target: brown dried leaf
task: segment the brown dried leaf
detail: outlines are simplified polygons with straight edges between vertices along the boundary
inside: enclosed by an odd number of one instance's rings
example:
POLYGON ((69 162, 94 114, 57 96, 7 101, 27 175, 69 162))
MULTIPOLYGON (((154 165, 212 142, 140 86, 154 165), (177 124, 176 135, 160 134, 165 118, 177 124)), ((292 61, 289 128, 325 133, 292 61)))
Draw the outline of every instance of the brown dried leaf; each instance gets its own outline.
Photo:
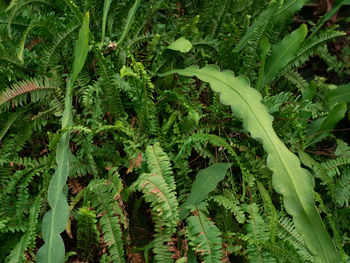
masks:
POLYGON ((77 178, 74 178, 70 179, 68 183, 68 187, 71 191, 73 195, 75 195, 80 192, 83 188, 83 187, 80 183, 77 178))
POLYGON ((132 253, 130 252, 128 256, 130 263, 145 263, 145 261, 143 259, 142 255, 139 253, 132 253))

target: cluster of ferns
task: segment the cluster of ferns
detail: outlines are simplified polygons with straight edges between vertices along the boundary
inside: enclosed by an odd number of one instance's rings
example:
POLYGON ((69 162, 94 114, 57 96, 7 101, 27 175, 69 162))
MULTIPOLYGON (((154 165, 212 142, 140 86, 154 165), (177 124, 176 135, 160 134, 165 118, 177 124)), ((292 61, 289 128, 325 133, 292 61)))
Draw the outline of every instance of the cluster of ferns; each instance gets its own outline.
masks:
POLYGON ((0 1, 0 262, 13 263, 113 262, 206 263, 231 262, 311 262, 320 263, 349 262, 350 201, 350 142, 346 133, 350 118, 347 107, 350 100, 350 48, 345 31, 349 21, 345 19, 348 1, 337 1, 324 12, 321 4, 310 5, 308 0, 243 0, 195 1, 29 0, 0 1))

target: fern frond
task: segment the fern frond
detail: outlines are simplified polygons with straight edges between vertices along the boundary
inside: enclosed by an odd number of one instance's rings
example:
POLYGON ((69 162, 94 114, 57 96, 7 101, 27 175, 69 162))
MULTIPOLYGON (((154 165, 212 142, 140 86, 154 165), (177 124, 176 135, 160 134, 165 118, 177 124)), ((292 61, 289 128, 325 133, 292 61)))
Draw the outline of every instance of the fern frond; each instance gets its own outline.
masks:
POLYGON ((219 262, 222 256, 221 247, 222 241, 220 236, 221 232, 215 225, 202 211, 198 210, 194 210, 193 215, 188 217, 186 221, 187 222, 186 231, 189 241, 189 243, 206 263, 215 263, 219 262))
POLYGON ((36 102, 45 98, 53 91, 57 90, 58 88, 54 82, 49 80, 50 79, 45 79, 41 81, 36 79, 30 79, 15 84, 10 88, 8 88, 1 93, 0 98, 0 106, 7 108, 11 107, 16 107, 19 105, 23 106, 27 99, 27 94, 30 94, 31 102, 36 102))
POLYGON ((287 217, 282 215, 283 216, 279 216, 278 223, 279 227, 277 231, 277 235, 279 239, 290 244, 296 251, 300 257, 303 263, 304 262, 314 262, 313 257, 307 249, 306 247, 303 239, 296 230, 294 225, 291 219, 287 217))
POLYGON ((281 106, 291 100, 293 94, 289 92, 281 92, 274 96, 270 96, 266 97, 263 99, 263 103, 266 105, 269 110, 269 111, 271 114, 275 113, 279 111, 281 106))
POLYGON ((41 59, 41 63, 39 68, 41 69, 41 72, 46 73, 47 67, 48 69, 51 65, 53 59, 58 57, 58 51, 59 47, 61 47, 63 42, 76 30, 80 27, 79 23, 74 22, 66 27, 65 31, 58 32, 56 36, 52 40, 51 45, 50 45, 44 49, 43 55, 41 59))
POLYGON ((210 10, 214 16, 214 19, 211 19, 210 27, 209 31, 211 35, 215 35, 222 20, 224 16, 225 12, 227 12, 227 6, 230 1, 226 0, 223 0, 219 1, 215 1, 212 10, 210 10))
POLYGON ((166 253, 166 248, 163 247, 165 242, 169 242, 171 240, 171 236, 175 231, 179 218, 178 203, 175 192, 176 188, 175 182, 171 170, 169 157, 165 154, 158 143, 157 144, 151 145, 146 148, 146 158, 150 173, 142 174, 131 187, 143 192, 146 202, 149 202, 152 208, 152 215, 155 221, 155 230, 156 232, 154 241, 156 242, 153 248, 154 253, 161 253, 155 257, 160 260, 166 257, 167 259, 170 254, 166 253))
POLYGON ((305 40, 300 46, 297 52, 295 57, 290 61, 288 63, 282 70, 281 68, 281 72, 285 72, 291 69, 300 67, 302 65, 315 53, 317 49, 325 43, 331 40, 345 35, 345 33, 340 31, 336 31, 333 29, 327 29, 311 37, 306 38, 305 40))
POLYGON ((20 240, 5 261, 5 262, 10 263, 22 263, 25 259, 25 255, 24 253, 27 248, 33 246, 35 240, 36 234, 36 232, 35 232, 38 219, 37 219, 40 211, 41 195, 39 195, 34 202, 30 210, 28 222, 28 228, 26 232, 21 238, 20 240))
POLYGON ((249 206, 248 210, 250 214, 250 218, 249 222, 246 226, 247 232, 248 244, 247 251, 250 262, 269 262, 273 263, 276 262, 269 252, 263 249, 263 244, 267 243, 270 239, 268 228, 263 218, 259 213, 259 209, 258 204, 254 203, 249 206))
POLYGON ((99 217, 99 223, 101 227, 104 240, 107 243, 109 252, 114 263, 121 262, 125 262, 124 258, 123 241, 123 236, 121 228, 121 223, 119 217, 122 216, 120 207, 118 210, 118 204, 114 200, 115 196, 120 190, 114 188, 113 184, 107 185, 107 181, 98 181, 94 182, 91 182, 89 187, 94 195, 91 199, 92 204, 96 209, 97 217, 99 217))
POLYGON ((53 4, 49 1, 41 0, 21 0, 16 2, 14 7, 10 10, 10 13, 8 17, 8 33, 10 38, 12 38, 11 33, 11 24, 13 19, 19 10, 26 6, 27 5, 33 3, 39 3, 48 5, 52 5, 53 4))
POLYGON ((78 7, 74 1, 75 0, 64 0, 64 1, 66 4, 70 9, 79 23, 83 20, 83 14, 78 7))
POLYGON ((227 210, 231 212, 235 217, 237 222, 241 224, 245 223, 246 220, 244 211, 241 207, 237 199, 237 198, 234 197, 232 193, 228 192, 227 194, 226 191, 224 195, 216 195, 208 198, 213 201, 217 204, 223 207, 227 210))
POLYGON ((348 168, 343 170, 342 173, 341 177, 337 180, 336 181, 334 192, 335 192, 335 199, 336 201, 339 206, 344 206, 349 207, 350 199, 350 168, 348 167, 348 168))
POLYGON ((277 2, 270 4, 259 16, 254 22, 234 48, 234 53, 238 53, 244 49, 248 44, 251 45, 256 48, 261 38, 266 31, 266 29, 273 25, 273 22, 276 16, 276 13, 278 13, 281 6, 279 3, 281 1, 277 1, 277 2))
POLYGON ((81 255, 84 259, 89 260, 93 250, 98 244, 99 238, 99 233, 97 229, 97 216, 95 211, 90 209, 86 207, 81 207, 78 211, 76 216, 77 222, 77 248, 80 252, 81 255))
POLYGON ((101 54, 100 50, 96 49, 95 51, 95 55, 97 59, 97 63, 98 67, 97 71, 100 77, 100 83, 102 87, 104 95, 105 108, 109 112, 113 114, 118 114, 118 116, 124 116, 125 114, 124 106, 123 105, 120 94, 121 79, 119 75, 113 70, 114 66, 111 61, 109 57, 107 58, 101 54))
POLYGON ((154 234, 154 238, 152 242, 153 244, 153 251, 155 254, 154 259, 156 263, 172 263, 175 261, 171 258, 172 254, 169 250, 169 245, 167 244, 171 241, 171 237, 167 231, 161 228, 160 229, 156 227, 156 231, 158 231, 154 234))
POLYGON ((283 75, 292 83, 295 84, 300 91, 303 92, 309 87, 309 85, 305 79, 296 71, 291 70, 287 72, 283 75))
MULTIPOLYGON (((161 148, 159 143, 157 143, 146 148, 146 157, 148 166, 151 172, 160 176, 163 177, 168 186, 171 191, 175 191, 176 189, 175 181, 174 179, 172 170, 169 157, 168 156, 161 148)), ((174 207, 174 212, 178 209, 174 207)))

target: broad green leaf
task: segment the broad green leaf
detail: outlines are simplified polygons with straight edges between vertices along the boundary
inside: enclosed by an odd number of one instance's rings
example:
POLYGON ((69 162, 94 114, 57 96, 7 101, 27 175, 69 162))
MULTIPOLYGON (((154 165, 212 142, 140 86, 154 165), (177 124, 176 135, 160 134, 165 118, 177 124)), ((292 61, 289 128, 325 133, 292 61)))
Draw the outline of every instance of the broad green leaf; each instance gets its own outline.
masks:
POLYGON ((89 33, 89 12, 86 12, 84 16, 81 28, 80 27, 78 38, 75 47, 73 69, 71 76, 71 85, 74 85, 74 83, 78 75, 81 71, 85 63, 85 62, 88 52, 89 47, 88 43, 89 37, 88 39, 89 33))
POLYGON ((309 0, 285 0, 284 3, 283 7, 280 12, 278 20, 282 22, 294 15, 296 12, 300 10, 303 6, 309 2, 311 1, 309 0))
POLYGON ((184 37, 180 37, 180 38, 176 40, 167 47, 167 49, 170 49, 175 51, 179 51, 183 53, 186 53, 190 51, 190 50, 193 46, 191 42, 184 37))
POLYGON ((117 44, 117 46, 121 46, 119 45, 123 42, 127 35, 130 29, 135 17, 137 9, 141 1, 142 0, 135 0, 135 2, 131 9, 129 11, 128 15, 124 29, 124 30, 120 39, 117 44))
POLYGON ((326 99, 327 99, 329 104, 332 105, 333 105, 337 103, 345 102, 350 103, 350 83, 347 83, 349 84, 339 86, 335 89, 329 90, 326 94, 326 99))
POLYGON ((272 125, 273 118, 269 113, 266 107, 261 103, 262 97, 258 91, 249 86, 249 81, 244 77, 235 77, 232 71, 227 70, 220 72, 217 66, 209 65, 200 69, 196 66, 192 66, 181 70, 176 70, 163 74, 163 76, 174 73, 176 73, 186 76, 195 76, 205 82, 209 82, 212 89, 216 92, 220 93, 221 102, 226 105, 230 105, 233 113, 236 116, 242 119, 245 129, 250 132, 252 137, 262 142, 264 149, 268 155, 267 162, 267 166, 273 173, 272 181, 274 189, 284 197, 284 203, 286 211, 292 216, 297 230, 302 236, 308 249, 314 256, 315 262, 338 262, 338 257, 336 249, 324 225, 316 207, 314 201, 313 183, 312 178, 305 169, 301 168, 300 162, 297 156, 291 152, 278 137, 275 132, 272 125))
POLYGON ((278 43, 272 47, 271 54, 266 60, 265 67, 263 71, 263 75, 259 74, 259 79, 261 79, 259 86, 257 86, 257 90, 262 90, 263 87, 268 84, 276 77, 277 77, 280 72, 295 56, 301 43, 303 42, 307 34, 307 26, 304 24, 297 29, 285 37, 278 43))
POLYGON ((101 45, 103 44, 105 35, 106 25, 107 18, 110 7, 111 4, 113 0, 105 0, 104 3, 103 13, 102 22, 102 30, 101 45))
POLYGON ((57 167, 54 175, 51 180, 48 193, 48 199, 51 209, 44 216, 42 224, 42 235, 45 243, 39 250, 37 254, 37 263, 64 263, 65 251, 64 244, 60 234, 65 228, 68 221, 69 213, 68 203, 62 189, 65 186, 69 171, 70 148, 69 147, 69 132, 65 132, 61 137, 57 147, 56 155, 57 167))
POLYGON ((180 214, 180 221, 187 217, 190 211, 187 207, 188 206, 198 205, 205 200, 209 193, 214 190, 219 182, 222 181, 226 174, 227 169, 231 168, 231 164, 223 163, 219 163, 211 166, 198 172, 195 180, 192 186, 190 195, 185 202, 181 207, 180 214))
POLYGON ((314 122, 312 126, 311 126, 308 134, 310 138, 307 143, 307 147, 318 142, 329 135, 329 131, 333 129, 336 124, 345 117, 345 113, 347 112, 347 104, 345 103, 339 103, 334 106, 329 112, 327 117, 323 118, 320 119, 314 122))

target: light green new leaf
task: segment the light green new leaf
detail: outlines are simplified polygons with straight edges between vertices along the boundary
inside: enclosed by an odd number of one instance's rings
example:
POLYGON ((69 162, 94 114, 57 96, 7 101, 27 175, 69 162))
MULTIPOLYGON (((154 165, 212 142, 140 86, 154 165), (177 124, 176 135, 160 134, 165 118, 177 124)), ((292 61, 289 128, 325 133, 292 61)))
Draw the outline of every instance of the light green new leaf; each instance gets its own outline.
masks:
POLYGON ((303 42, 307 34, 307 26, 304 24, 297 29, 285 37, 278 43, 272 47, 271 54, 266 60, 264 67, 263 73, 259 74, 259 86, 257 86, 257 90, 262 90, 263 87, 268 84, 276 77, 277 77, 280 72, 295 56, 301 43, 303 42))
POLYGON ((272 126, 273 117, 268 112, 267 108, 261 103, 262 97, 260 93, 255 89, 251 88, 247 79, 243 77, 235 77, 232 71, 227 70, 220 72, 217 66, 209 65, 201 69, 196 66, 192 66, 182 70, 175 70, 162 75, 177 73, 186 76, 195 76, 203 81, 208 82, 213 90, 220 93, 221 102, 226 105, 230 105, 233 113, 236 116, 242 119, 245 129, 250 132, 252 137, 262 142, 264 148, 268 155, 267 162, 267 166, 272 170, 273 174, 272 180, 274 189, 284 197, 284 203, 286 211, 292 216, 297 230, 303 237, 306 245, 310 251, 314 256, 315 262, 338 262, 338 257, 336 249, 322 221, 314 202, 313 193, 313 184, 312 179, 305 169, 301 168, 299 158, 290 151, 278 137, 275 132, 272 126))
POLYGON ((190 51, 190 50, 193 46, 191 42, 184 37, 180 37, 180 38, 176 40, 167 47, 167 49, 170 49, 175 51, 179 51, 183 53, 186 53, 190 51))
POLYGON ((211 166, 198 172, 195 180, 192 186, 190 195, 185 202, 181 207, 180 214, 180 220, 186 219, 191 210, 185 207, 190 206, 198 205, 205 200, 209 193, 214 190, 219 182, 222 181, 226 174, 227 169, 231 168, 231 164, 225 163, 219 163, 211 166))

